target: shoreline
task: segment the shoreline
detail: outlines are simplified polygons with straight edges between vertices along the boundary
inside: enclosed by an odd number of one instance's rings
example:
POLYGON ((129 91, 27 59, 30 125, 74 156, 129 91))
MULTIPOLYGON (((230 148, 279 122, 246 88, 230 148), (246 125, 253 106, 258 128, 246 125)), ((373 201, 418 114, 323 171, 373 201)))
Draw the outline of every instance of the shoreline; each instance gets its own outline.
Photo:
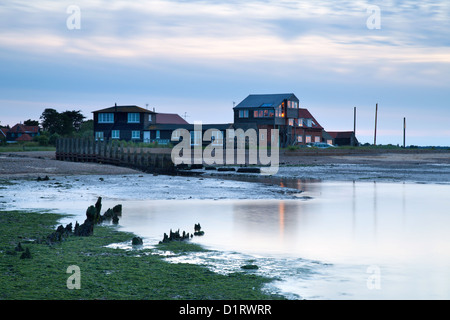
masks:
MULTIPOLYGON (((383 150, 359 151, 344 149, 345 154, 324 150, 315 151, 305 150, 300 156, 298 151, 285 151, 280 154, 280 166, 277 174, 272 177, 278 179, 291 179, 343 181, 356 181, 360 180, 379 181, 438 183, 450 183, 450 150, 383 150)), ((108 175, 146 174, 140 171, 128 168, 98 163, 88 163, 57 161, 54 152, 43 151, 39 152, 18 152, 0 153, 0 179, 35 179, 46 176, 108 175)), ((248 176, 252 181, 259 174, 249 174, 211 171, 201 170, 202 176, 228 179, 233 178, 242 179, 248 176)), ((264 181, 268 179, 260 178, 264 181)))

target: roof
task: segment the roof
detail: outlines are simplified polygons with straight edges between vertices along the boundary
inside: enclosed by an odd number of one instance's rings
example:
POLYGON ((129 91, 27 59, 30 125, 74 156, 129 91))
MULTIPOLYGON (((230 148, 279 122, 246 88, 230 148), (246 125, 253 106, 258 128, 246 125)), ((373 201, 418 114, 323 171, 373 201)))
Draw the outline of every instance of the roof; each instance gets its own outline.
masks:
POLYGON ((112 113, 117 112, 136 113, 155 113, 155 112, 145 109, 134 105, 130 105, 128 106, 115 106, 108 108, 95 111, 92 112, 95 113, 112 113))
POLYGON ((39 131, 39 126, 28 126, 21 124, 17 124, 10 129, 9 130, 10 132, 19 133, 38 133, 39 131))
POLYGON ((7 137, 6 136, 6 133, 11 129, 8 128, 0 128, 0 133, 4 135, 3 136, 7 137))
POLYGON ((299 108, 299 118, 310 119, 313 121, 312 128, 323 129, 323 128, 309 111, 309 110, 303 108, 299 108))
POLYGON ((18 138, 14 140, 16 141, 31 141, 34 139, 31 136, 26 133, 25 133, 23 134, 18 138))
POLYGON ((333 131, 335 132, 329 131, 326 132, 334 139, 338 138, 339 139, 347 139, 351 138, 354 133, 353 131, 343 131, 339 132, 333 131))
POLYGON ((234 109, 251 108, 266 107, 264 108, 273 107, 277 107, 285 100, 294 98, 298 100, 298 98, 292 93, 288 93, 286 94, 254 94, 250 95, 237 105, 234 109))
POLYGON ((182 118, 182 117, 177 114, 165 113, 157 113, 156 116, 156 124, 187 124, 189 123, 182 118))

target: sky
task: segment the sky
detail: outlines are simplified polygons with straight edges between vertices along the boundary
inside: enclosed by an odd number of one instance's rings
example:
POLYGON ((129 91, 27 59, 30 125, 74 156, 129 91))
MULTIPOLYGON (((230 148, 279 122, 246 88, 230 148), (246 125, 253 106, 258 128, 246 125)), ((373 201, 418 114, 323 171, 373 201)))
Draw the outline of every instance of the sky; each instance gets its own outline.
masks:
POLYGON ((250 94, 293 93, 300 99, 300 107, 308 109, 327 131, 353 131, 353 111, 357 108, 356 135, 361 143, 374 142, 375 107, 378 102, 377 144, 403 144, 403 119, 406 118, 406 145, 434 146, 450 146, 450 1, 403 1, 391 0, 369 1, 325 0, 308 1, 270 0, 157 0, 153 1, 59 0, 54 1, 4 0, 0 4, 0 125, 12 125, 29 119, 38 120, 45 108, 53 108, 60 112, 67 110, 80 110, 90 120, 93 111, 117 105, 136 105, 161 112, 185 115, 188 122, 219 123, 233 123, 233 103, 237 104, 250 94))

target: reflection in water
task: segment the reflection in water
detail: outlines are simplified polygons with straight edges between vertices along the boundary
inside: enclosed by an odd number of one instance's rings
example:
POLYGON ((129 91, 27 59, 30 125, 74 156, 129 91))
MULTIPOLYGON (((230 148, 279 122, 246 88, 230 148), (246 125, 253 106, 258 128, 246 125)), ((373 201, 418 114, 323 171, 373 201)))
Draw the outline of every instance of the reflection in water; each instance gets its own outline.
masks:
MULTIPOLYGON (((210 265, 226 264, 232 270, 239 270, 239 265, 251 256, 260 267, 259 271, 271 276, 275 274, 282 279, 277 285, 285 292, 294 293, 303 298, 344 298, 419 299, 424 298, 450 299, 450 288, 442 280, 448 279, 450 267, 450 185, 346 182, 322 182, 279 179, 275 183, 283 188, 298 188, 303 191, 298 199, 159 200, 120 199, 104 197, 103 208, 109 208, 120 202, 123 206, 123 213, 119 228, 141 235, 146 245, 154 245, 171 229, 192 232, 195 223, 200 223, 206 234, 202 237, 194 237, 193 241, 218 252, 214 256, 196 257, 195 261, 201 259, 210 265), (377 266, 381 272, 382 290, 369 290, 366 285, 368 275, 366 271, 369 266, 377 266)), ((58 200, 56 193, 51 204, 63 212, 69 209, 79 211, 83 217, 89 201, 70 202, 58 200)), ((32 204, 34 209, 48 209, 48 202, 36 202, 32 204)), ((80 192, 72 188, 69 192, 80 192)), ((16 205, 20 207, 19 199, 16 205)))

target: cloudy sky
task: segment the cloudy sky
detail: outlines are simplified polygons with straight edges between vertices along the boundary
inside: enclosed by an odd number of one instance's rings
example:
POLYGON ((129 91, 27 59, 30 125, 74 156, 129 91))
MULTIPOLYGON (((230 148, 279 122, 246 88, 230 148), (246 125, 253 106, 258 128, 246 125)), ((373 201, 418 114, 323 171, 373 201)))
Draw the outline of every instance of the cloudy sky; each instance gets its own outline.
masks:
POLYGON ((147 106, 161 112, 187 114, 188 122, 221 123, 233 121, 232 106, 253 93, 295 93, 300 100, 301 107, 308 108, 326 130, 353 130, 353 108, 357 107, 357 136, 361 142, 373 142, 375 104, 379 103, 378 143, 402 144, 403 117, 407 117, 407 145, 450 145, 450 1, 408 1, 388 0, 374 1, 318 0, 314 1, 236 0, 141 0, 127 1, 85 0, 57 1, 3 0, 0 5, 0 125, 13 124, 29 119, 38 119, 44 108, 53 108, 59 111, 80 110, 89 118, 92 111, 117 104, 147 106))

